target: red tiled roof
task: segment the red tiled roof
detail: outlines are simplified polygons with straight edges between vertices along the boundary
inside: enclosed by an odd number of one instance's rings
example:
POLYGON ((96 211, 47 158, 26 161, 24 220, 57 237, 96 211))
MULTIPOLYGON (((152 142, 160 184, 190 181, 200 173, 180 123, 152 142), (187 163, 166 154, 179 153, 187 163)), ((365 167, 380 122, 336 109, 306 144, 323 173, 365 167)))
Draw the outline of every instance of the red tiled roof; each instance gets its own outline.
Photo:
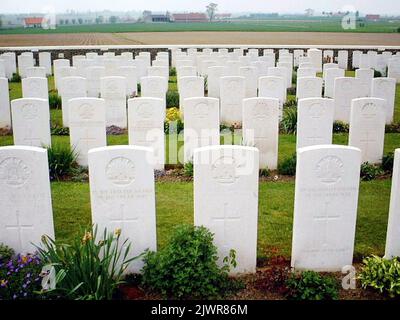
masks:
POLYGON ((180 13, 178 14, 173 14, 174 21, 175 20, 185 21, 190 20, 207 20, 207 16, 203 13, 180 13))
POLYGON ((36 17, 32 18, 25 18, 24 21, 25 19, 25 24, 41 24, 43 20, 43 18, 41 17, 37 18, 36 17))

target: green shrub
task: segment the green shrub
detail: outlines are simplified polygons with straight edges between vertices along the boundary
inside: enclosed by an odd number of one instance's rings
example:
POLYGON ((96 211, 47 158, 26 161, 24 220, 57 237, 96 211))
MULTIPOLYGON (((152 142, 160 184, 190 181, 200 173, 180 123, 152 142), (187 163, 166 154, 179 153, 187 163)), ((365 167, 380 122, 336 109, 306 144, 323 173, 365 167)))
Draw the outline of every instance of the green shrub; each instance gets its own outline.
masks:
POLYGON ((166 134, 172 133, 171 134, 177 133, 178 135, 184 128, 184 124, 179 118, 178 120, 169 122, 167 121, 164 122, 164 130, 166 134))
POLYGON ((139 82, 137 85, 137 95, 141 93, 141 85, 139 82))
POLYGON ((383 170, 378 166, 366 162, 361 165, 360 176, 362 181, 370 181, 375 179, 379 176, 383 174, 383 170))
POLYGON ((179 108, 179 93, 176 91, 168 91, 166 97, 166 102, 167 108, 169 108, 174 107, 179 108))
POLYGON ((190 161, 190 162, 185 163, 184 167, 184 171, 183 172, 184 176, 189 177, 193 177, 194 168, 193 164, 194 163, 190 161))
POLYGON ((296 154, 293 154, 292 157, 288 158, 287 158, 282 162, 278 164, 278 173, 282 175, 294 176, 296 173, 296 154))
MULTIPOLYGON (((293 87, 291 87, 287 89, 287 93, 288 95, 292 95, 295 96, 296 94, 296 90, 297 90, 295 86, 293 87)), ((289 101, 293 101, 295 100, 291 100, 289 101)))
POLYGON ((10 81, 10 82, 15 83, 21 82, 21 76, 17 73, 13 73, 12 77, 10 81))
POLYGON ((288 289, 288 298, 296 300, 338 300, 339 286, 335 278, 328 276, 323 276, 316 272, 312 271, 306 271, 299 274, 292 274, 285 283, 288 289))
POLYGON ((271 175, 271 171, 267 168, 263 168, 259 170, 259 176, 262 177, 269 177, 271 175))
POLYGON ((281 130, 283 133, 290 134, 295 134, 297 130, 297 108, 295 107, 290 107, 285 109, 284 108, 283 116, 281 122, 281 130))
POLYGON ((284 111, 286 108, 294 107, 297 107, 297 101, 294 99, 289 99, 284 103, 283 107, 284 111))
POLYGON ((0 243, 0 263, 3 262, 10 260, 14 255, 15 253, 13 249, 2 243, 0 243))
POLYGON ((42 238, 42 246, 38 248, 41 259, 48 266, 54 267, 56 275, 56 285, 54 289, 42 292, 51 297, 60 297, 68 299, 81 300, 108 300, 112 299, 119 285, 123 283, 123 274, 131 262, 138 257, 128 259, 131 244, 126 240, 122 242, 120 238, 121 234, 121 229, 117 229, 114 233, 108 232, 106 228, 101 236, 97 234, 97 226, 75 237, 71 244, 65 244, 57 243, 52 239, 45 237, 42 238))
POLYGON ((368 257, 363 260, 363 265, 360 272, 358 277, 360 280, 361 284, 364 289, 369 287, 379 291, 379 292, 387 294, 391 297, 400 297, 400 258, 386 259, 373 255, 370 257, 368 257))
POLYGON ((77 154, 71 148, 68 144, 53 144, 51 147, 47 148, 48 154, 49 170, 50 178, 53 182, 53 180, 59 180, 65 177, 71 176, 76 165, 77 154))
POLYGON ((40 276, 42 268, 42 263, 38 256, 29 254, 27 255, 18 255, 4 262, 0 261, 0 300, 22 300, 40 298, 40 296, 36 294, 41 288, 41 278, 40 276))
POLYGON ((382 161, 381 168, 386 172, 391 172, 393 171, 394 159, 394 154, 393 152, 389 152, 383 156, 382 161))
POLYGON ((341 121, 335 121, 333 125, 333 133, 348 133, 349 131, 349 125, 341 121))
POLYGON ((61 127, 56 125, 56 126, 51 127, 51 135, 65 136, 69 136, 69 128, 67 127, 61 127))
POLYGON ((50 92, 49 95, 49 103, 50 109, 61 109, 62 101, 60 96, 55 92, 50 92))
POLYGON ((177 68, 173 67, 171 69, 170 67, 169 75, 170 77, 175 76, 177 75, 176 70, 176 69, 177 68))
POLYGON ((217 249, 213 243, 213 234, 204 227, 197 227, 190 225, 181 225, 174 230, 174 233, 170 241, 164 248, 157 252, 148 252, 145 256, 144 260, 145 264, 143 270, 143 283, 145 287, 166 297, 178 299, 205 299, 218 298, 224 296, 230 291, 238 287, 236 282, 228 277, 230 266, 236 266, 235 253, 232 249, 229 256, 224 259, 224 265, 221 269, 217 263, 218 258, 217 253, 217 249))
POLYGON ((400 133, 400 122, 395 123, 389 124, 385 126, 385 132, 388 133, 400 133))

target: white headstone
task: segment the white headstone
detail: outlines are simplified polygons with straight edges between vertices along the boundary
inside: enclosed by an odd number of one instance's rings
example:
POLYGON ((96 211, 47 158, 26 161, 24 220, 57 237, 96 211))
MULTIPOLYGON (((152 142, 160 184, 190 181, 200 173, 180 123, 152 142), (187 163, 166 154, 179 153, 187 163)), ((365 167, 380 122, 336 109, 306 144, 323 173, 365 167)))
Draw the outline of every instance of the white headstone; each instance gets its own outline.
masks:
POLYGON ((13 126, 14 145, 20 145, 37 147, 46 146, 51 146, 50 123, 50 114, 48 100, 35 98, 23 98, 14 100, 11 102, 11 106, 13 126))
POLYGON ((219 98, 220 96, 220 78, 227 75, 227 67, 223 66, 214 66, 208 68, 208 76, 207 80, 208 86, 208 96, 210 97, 219 98))
MULTIPOLYGON (((288 69, 284 67, 272 67, 274 68, 269 68, 268 71, 269 76, 280 77, 284 79, 285 87, 285 92, 287 87, 288 88, 289 88, 288 71, 288 69)), ((290 81, 291 83, 291 80, 290 81)))
POLYGON ((62 118, 64 127, 69 127, 69 100, 75 98, 82 98, 87 96, 86 83, 86 79, 81 77, 76 77, 73 76, 69 77, 64 77, 59 80, 59 93, 61 97, 62 101, 62 118))
POLYGON ((393 122, 394 112, 395 99, 396 87, 396 80, 392 78, 374 78, 372 81, 371 97, 381 98, 386 100, 385 108, 386 114, 386 124, 389 124, 393 122))
POLYGON ((250 273, 256 271, 257 246, 258 195, 258 174, 259 168, 257 148, 238 146, 213 146, 209 147, 199 148, 194 151, 194 225, 199 226, 206 226, 214 235, 214 242, 218 249, 219 263, 221 264, 224 257, 228 256, 231 249, 235 249, 237 265, 230 273, 250 273))
POLYGON ((193 160, 193 150, 197 148, 215 145, 219 145, 220 143, 219 99, 208 97, 196 97, 194 98, 188 98, 184 100, 185 110, 184 150, 184 162, 188 162, 193 160))
POLYGON ((101 78, 101 97, 105 100, 106 108, 106 125, 111 126, 113 125, 122 128, 126 128, 127 126, 126 94, 126 77, 110 76, 112 77, 105 77, 101 78))
POLYGON ((164 169, 165 159, 165 140, 164 135, 165 107, 163 99, 157 98, 150 98, 143 97, 139 98, 128 99, 129 139, 129 145, 148 147, 153 150, 153 155, 154 159, 152 163, 155 169, 162 170, 164 169))
POLYGON ((101 91, 100 79, 106 76, 106 74, 105 67, 99 66, 94 66, 86 68, 87 90, 87 96, 96 98, 100 97, 101 91))
POLYGON ((400 83, 400 59, 398 58, 394 59, 389 59, 388 66, 388 77, 391 78, 395 78, 397 83, 400 83))
POLYGON ((346 70, 348 69, 348 51, 346 50, 340 50, 338 53, 338 62, 339 68, 346 70))
POLYGON ((46 78, 46 69, 43 67, 28 67, 30 68, 26 68, 25 73, 26 71, 26 77, 35 77, 46 78))
POLYGON ((257 74, 257 70, 255 67, 249 66, 245 66, 247 67, 240 67, 239 70, 239 75, 245 78, 245 97, 248 98, 257 97, 258 78, 257 74))
POLYGON ((330 271, 341 271, 344 266, 352 265, 359 187, 361 153, 359 149, 350 147, 333 145, 320 145, 302 148, 297 151, 297 159, 292 250, 291 266, 297 270, 330 271))
POLYGON ((297 86, 296 95, 297 99, 311 98, 316 97, 321 97, 322 95, 322 85, 323 81, 322 78, 318 77, 303 77, 297 79, 297 86))
POLYGON ((179 96, 180 106, 180 110, 183 115, 184 115, 184 99, 188 98, 197 97, 204 97, 204 78, 199 76, 190 76, 186 77, 181 77, 180 80, 179 96))
POLYGON ((307 52, 307 56, 310 58, 311 62, 316 70, 318 72, 322 72, 322 51, 318 49, 309 49, 307 52))
POLYGON ((331 69, 327 69, 325 73, 324 80, 324 96, 330 98, 334 97, 334 89, 335 79, 338 78, 345 77, 345 70, 337 68, 333 68, 331 69))
MULTIPOLYGON (((287 88, 291 88, 292 86, 293 65, 292 63, 284 62, 278 62, 277 65, 277 69, 282 68, 283 68, 286 70, 286 74, 287 88)), ((269 75, 274 76, 279 76, 279 73, 277 74, 273 72, 269 73, 269 75)))
POLYGON ((361 87, 360 79, 356 78, 348 77, 342 77, 338 78, 335 78, 334 85, 334 95, 333 95, 335 107, 334 106, 335 111, 334 120, 344 121, 348 123, 350 118, 351 100, 358 98, 365 97, 368 95, 364 92, 362 92, 361 87))
POLYGON ((26 69, 30 67, 34 67, 34 62, 32 57, 28 55, 22 55, 22 54, 18 56, 18 71, 21 78, 25 78, 27 76, 26 73, 26 69))
POLYGON ((372 69, 367 69, 357 69, 355 72, 355 77, 359 79, 360 79, 360 87, 361 85, 363 91, 367 93, 367 96, 371 96, 372 82, 372 81, 374 77, 374 70, 372 69))
POLYGON ((280 117, 281 119, 283 112, 283 105, 286 101, 287 93, 285 83, 285 79, 281 77, 270 76, 266 77, 259 77, 259 97, 274 98, 279 99, 280 117))
POLYGON ((400 256, 400 231, 399 227, 400 225, 400 149, 395 149, 394 162, 392 178, 391 194, 389 212, 389 216, 386 239, 385 258, 390 259, 400 256))
POLYGON ((333 106, 333 100, 324 98, 307 98, 298 100, 297 119, 297 136, 296 145, 297 149, 300 148, 316 145, 325 145, 332 144, 333 122, 334 111, 333 106))
POLYGON ((45 235, 54 239, 54 231, 50 185, 47 152, 47 149, 32 147, 10 146, 0 148, 0 192, 1 196, 0 207, 0 243, 3 243, 14 249, 16 253, 20 253, 25 254, 37 251, 36 245, 40 246, 42 236, 45 235))
POLYGON ((133 96, 137 94, 137 76, 138 78, 137 68, 132 66, 121 66, 116 69, 118 76, 120 76, 125 77, 126 81, 126 95, 129 96, 133 96))
POLYGON ((0 78, 0 128, 11 128, 11 114, 10 107, 9 90, 8 79, 6 78, 0 78))
POLYGON ((70 100, 69 105, 70 131, 70 143, 72 148, 74 149, 78 156, 77 161, 81 166, 88 166, 88 150, 99 147, 103 147, 107 145, 106 136, 106 130, 105 117, 106 113, 105 108, 105 103, 104 99, 94 98, 76 98, 70 100))
POLYGON ((314 77, 316 76, 316 72, 314 68, 298 68, 297 71, 297 79, 303 77, 314 77))
POLYGON ((257 98, 243 99, 243 144, 247 146, 254 146, 259 150, 260 164, 260 168, 267 168, 274 171, 277 167, 278 161, 279 118, 279 99, 273 98, 266 98, 261 97, 257 98))
POLYGON ((67 59, 57 59, 53 61, 53 65, 54 79, 55 88, 58 88, 58 73, 59 68, 64 67, 69 67, 70 65, 70 61, 67 59))
POLYGON ((51 54, 48 52, 39 52, 39 65, 40 67, 44 67, 46 71, 46 75, 51 75, 52 73, 51 54))
POLYGON ((385 122, 386 118, 385 107, 385 100, 378 98, 361 98, 352 100, 350 122, 349 141, 349 145, 360 149, 362 153, 362 162, 368 162, 373 164, 381 162, 383 154, 385 133, 385 122))
POLYGON ((357 50, 355 51, 353 51, 352 56, 352 65, 354 69, 360 67, 360 58, 362 54, 362 52, 357 50))
POLYGON ((230 124, 235 123, 242 123, 242 101, 245 97, 245 78, 237 76, 227 76, 220 78, 220 84, 221 122, 230 124))
POLYGON ((48 88, 48 80, 47 78, 35 77, 30 77, 22 79, 22 89, 23 97, 26 98, 32 98, 49 99, 48 88))

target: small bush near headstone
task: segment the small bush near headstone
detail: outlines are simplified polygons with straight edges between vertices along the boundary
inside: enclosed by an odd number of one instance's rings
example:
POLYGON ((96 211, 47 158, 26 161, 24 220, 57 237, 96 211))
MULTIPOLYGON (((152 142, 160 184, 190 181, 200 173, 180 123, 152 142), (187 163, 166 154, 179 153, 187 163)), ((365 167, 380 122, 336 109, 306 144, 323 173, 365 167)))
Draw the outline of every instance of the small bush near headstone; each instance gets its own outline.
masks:
POLYGON ((288 99, 287 102, 284 103, 283 108, 284 109, 292 107, 296 107, 297 109, 297 101, 294 99, 288 99))
POLYGON ((176 76, 177 75, 176 70, 175 66, 174 68, 173 66, 171 69, 170 67, 169 76, 173 77, 171 76, 176 76))
POLYGON ((289 107, 284 110, 282 119, 280 124, 282 132, 288 134, 295 134, 297 130, 297 108, 295 107, 289 107))
POLYGON ((386 259, 373 255, 370 257, 368 257, 363 260, 363 265, 360 272, 358 277, 360 280, 362 288, 371 288, 377 290, 381 293, 387 294, 392 298, 400 296, 400 258, 386 259))
POLYGON ((21 82, 21 76, 17 73, 13 73, 12 77, 10 81, 10 82, 15 83, 21 82))
POLYGON ((267 168, 263 168, 259 170, 259 176, 262 177, 269 177, 271 175, 271 171, 267 168))
POLYGON ((50 109, 61 109, 61 107, 62 101, 60 96, 55 92, 50 92, 49 95, 49 103, 50 109))
POLYGON ((286 282, 288 290, 287 298, 295 300, 338 300, 339 286, 335 278, 329 276, 325 276, 313 271, 306 271, 299 274, 291 274, 286 282))
POLYGON ((18 255, 6 260, 0 260, 0 300, 20 300, 37 299, 41 297, 36 293, 41 290, 41 277, 42 263, 40 259, 37 255, 18 255))
POLYGON ((349 125, 341 121, 335 121, 333 124, 333 133, 348 133, 349 131, 349 125))
POLYGON ((47 148, 48 154, 49 170, 50 178, 52 181, 61 179, 72 175, 74 170, 76 167, 76 163, 77 155, 74 150, 73 151, 69 145, 59 144, 53 144, 51 147, 47 148))
POLYGON ((385 172, 390 173, 393 171, 394 159, 394 153, 392 152, 390 152, 386 154, 382 157, 382 162, 381 167, 385 172))
POLYGON ((176 91, 168 91, 166 95, 166 102, 167 108, 170 108, 174 107, 179 108, 179 93, 176 91))
POLYGON ((69 136, 69 128, 67 127, 61 127, 57 125, 56 125, 52 127, 51 128, 51 135, 65 136, 69 136))
POLYGON ((187 164, 186 162, 184 166, 184 170, 183 172, 184 176, 189 177, 193 177, 193 171, 194 173, 193 169, 194 170, 193 162, 187 162, 187 164))
POLYGON ((375 179, 384 173, 382 169, 378 166, 366 162, 361 165, 361 167, 360 176, 362 181, 370 181, 375 179))
POLYGON ((206 299, 219 298, 225 296, 241 286, 239 281, 229 278, 228 274, 231 266, 236 266, 235 253, 232 249, 230 256, 224 259, 224 265, 221 269, 217 263, 218 258, 217 253, 217 249, 213 243, 213 235, 210 231, 203 227, 197 227, 190 225, 181 225, 175 229, 174 233, 170 241, 164 248, 157 252, 148 252, 144 258, 145 265, 143 269, 143 283, 145 287, 154 292, 160 293, 165 297, 176 299, 206 299))
POLYGON ((395 123, 389 124, 385 126, 385 133, 400 133, 400 122, 395 123))
POLYGON ((15 253, 13 249, 2 243, 0 243, 0 263, 7 261, 12 258, 12 257, 15 253))
POLYGON ((381 77, 382 77, 382 73, 380 71, 376 70, 374 70, 374 78, 381 77))
POLYGON ((132 261, 139 257, 128 259, 131 245, 128 240, 122 241, 120 238, 121 230, 117 229, 113 232, 108 232, 106 228, 101 235, 97 233, 97 226, 79 234, 68 244, 59 243, 48 237, 44 236, 42 239, 42 244, 38 249, 41 260, 46 264, 45 267, 53 266, 56 274, 56 283, 54 288, 42 292, 47 297, 80 300, 109 300, 113 298, 116 293, 118 288, 123 282, 124 272, 132 261))
POLYGON ((296 173, 296 154, 293 154, 292 157, 288 158, 287 158, 282 162, 278 164, 278 173, 282 175, 294 176, 296 173))

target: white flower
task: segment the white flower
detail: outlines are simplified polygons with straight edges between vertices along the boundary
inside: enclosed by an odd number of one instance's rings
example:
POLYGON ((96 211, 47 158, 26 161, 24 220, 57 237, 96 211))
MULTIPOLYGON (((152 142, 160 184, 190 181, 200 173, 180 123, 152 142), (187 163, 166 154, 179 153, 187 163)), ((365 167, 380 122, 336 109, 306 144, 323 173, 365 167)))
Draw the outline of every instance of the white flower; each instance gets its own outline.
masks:
POLYGON ((48 265, 46 265, 42 268, 41 275, 43 278, 41 284, 44 291, 53 290, 55 289, 56 285, 56 279, 55 281, 56 276, 56 272, 54 266, 48 265))

